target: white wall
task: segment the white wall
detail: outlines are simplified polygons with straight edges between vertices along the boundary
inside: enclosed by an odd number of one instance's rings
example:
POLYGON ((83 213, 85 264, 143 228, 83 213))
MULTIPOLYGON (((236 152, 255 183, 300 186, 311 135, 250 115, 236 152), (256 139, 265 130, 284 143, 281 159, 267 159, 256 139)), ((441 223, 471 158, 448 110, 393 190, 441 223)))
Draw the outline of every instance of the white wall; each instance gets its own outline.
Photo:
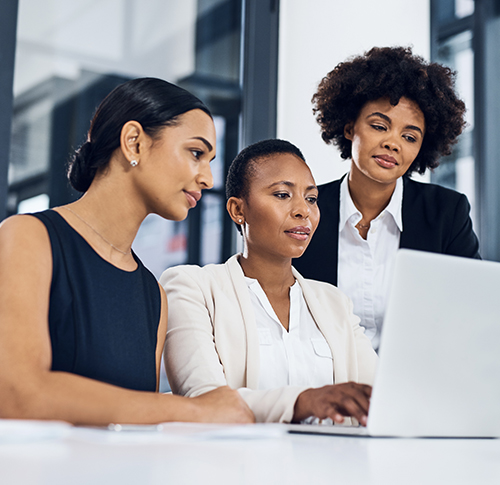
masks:
POLYGON ((318 184, 336 179, 348 170, 350 162, 341 160, 335 147, 325 144, 321 139, 318 126, 313 118, 311 99, 321 78, 347 57, 360 54, 374 46, 413 45, 413 52, 428 59, 430 55, 430 0, 280 0, 280 29, 277 137, 291 141, 302 150, 312 170, 318 184))
POLYGON ((54 76, 75 80, 79 78, 82 70, 108 74, 121 74, 132 77, 152 76, 174 81, 192 73, 194 69, 194 57, 196 0, 19 0, 19 6, 14 84, 15 96, 54 76))

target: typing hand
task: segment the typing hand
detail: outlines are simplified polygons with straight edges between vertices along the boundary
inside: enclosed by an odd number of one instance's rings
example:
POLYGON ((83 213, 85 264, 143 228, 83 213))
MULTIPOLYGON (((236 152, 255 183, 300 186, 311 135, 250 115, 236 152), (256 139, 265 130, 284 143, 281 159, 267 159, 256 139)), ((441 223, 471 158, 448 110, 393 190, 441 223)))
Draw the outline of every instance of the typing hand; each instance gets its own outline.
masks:
POLYGON ((336 423, 343 423, 345 417, 352 417, 358 420, 361 425, 366 426, 369 406, 372 388, 368 385, 360 384, 353 382, 349 382, 341 384, 330 385, 319 388, 308 389, 300 394, 295 402, 293 421, 298 422, 311 416, 314 416, 321 419, 330 418, 336 423))

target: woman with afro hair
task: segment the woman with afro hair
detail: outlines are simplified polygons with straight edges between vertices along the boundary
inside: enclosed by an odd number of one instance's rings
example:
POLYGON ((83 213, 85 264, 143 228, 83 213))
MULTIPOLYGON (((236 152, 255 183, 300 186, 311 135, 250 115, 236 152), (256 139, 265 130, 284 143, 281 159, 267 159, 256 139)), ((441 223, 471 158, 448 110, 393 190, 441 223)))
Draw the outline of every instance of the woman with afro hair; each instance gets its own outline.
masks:
POLYGON ((479 258, 479 247, 469 214, 470 208, 466 195, 432 184, 420 183, 409 178, 415 172, 421 174, 438 166, 440 156, 451 154, 451 148, 464 126, 465 105, 457 96, 454 89, 454 73, 443 65, 428 62, 412 53, 411 48, 375 48, 362 55, 339 64, 323 78, 312 100, 323 140, 338 147, 342 158, 351 160, 350 172, 342 178, 319 187, 319 203, 321 218, 316 234, 302 257, 294 261, 294 265, 304 277, 328 282, 337 286, 354 301, 354 313, 358 315, 374 348, 378 348, 381 329, 395 256, 399 247, 474 258, 479 258))

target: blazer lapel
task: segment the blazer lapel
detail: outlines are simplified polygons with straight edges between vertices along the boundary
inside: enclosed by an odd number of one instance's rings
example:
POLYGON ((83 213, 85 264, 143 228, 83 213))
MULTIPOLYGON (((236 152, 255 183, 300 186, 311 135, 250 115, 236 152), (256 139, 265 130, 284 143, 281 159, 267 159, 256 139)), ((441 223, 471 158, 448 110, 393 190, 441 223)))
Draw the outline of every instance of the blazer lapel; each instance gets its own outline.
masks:
POLYGON ((338 326, 336 320, 336 315, 326 311, 322 306, 315 295, 313 290, 307 282, 294 267, 292 269, 295 277, 300 285, 307 305, 315 322, 326 340, 332 353, 334 373, 334 383, 342 383, 348 380, 347 370, 344 363, 346 362, 345 349, 338 343, 344 341, 338 330, 338 326))
MULTIPOLYGON (((418 219, 415 220, 414 214, 417 213, 420 215, 419 210, 414 208, 414 195, 411 189, 411 184, 408 184, 408 178, 403 176, 403 188, 402 211, 403 230, 400 237, 400 248, 411 248, 411 242, 414 238, 415 226, 415 221, 418 227, 418 219)), ((416 228, 418 234, 419 227, 416 228)))
POLYGON ((331 187, 331 193, 325 208, 325 217, 330 218, 331 228, 330 233, 325 236, 330 237, 331 245, 331 262, 329 262, 329 267, 331 275, 331 279, 326 281, 336 286, 338 283, 338 262, 339 240, 340 207, 340 186, 346 175, 344 175, 340 180, 331 187))
POLYGON ((244 274, 238 260, 239 254, 233 256, 225 263, 228 270, 240 308, 246 335, 247 353, 246 360, 247 364, 246 369, 246 387, 253 389, 257 389, 259 380, 260 364, 260 360, 259 343, 254 311, 248 291, 248 288, 244 278, 244 274))

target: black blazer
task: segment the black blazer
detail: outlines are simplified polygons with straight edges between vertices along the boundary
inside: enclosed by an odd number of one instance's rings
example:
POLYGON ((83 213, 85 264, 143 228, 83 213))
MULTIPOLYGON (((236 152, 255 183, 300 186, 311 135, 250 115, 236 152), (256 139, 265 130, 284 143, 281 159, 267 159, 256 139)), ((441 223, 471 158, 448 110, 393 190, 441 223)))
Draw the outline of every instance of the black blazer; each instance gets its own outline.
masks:
MULTIPOLYGON (((403 231, 400 238, 400 248, 413 249, 480 259, 478 239, 472 229, 472 222, 469 215, 470 205, 465 195, 437 185, 417 182, 407 177, 403 177, 403 190, 402 213, 403 231)), ((338 249, 339 232, 340 186, 342 179, 319 186, 318 202, 321 213, 320 223, 305 253, 299 258, 293 260, 293 265, 304 277, 328 282, 337 286, 338 249)))

